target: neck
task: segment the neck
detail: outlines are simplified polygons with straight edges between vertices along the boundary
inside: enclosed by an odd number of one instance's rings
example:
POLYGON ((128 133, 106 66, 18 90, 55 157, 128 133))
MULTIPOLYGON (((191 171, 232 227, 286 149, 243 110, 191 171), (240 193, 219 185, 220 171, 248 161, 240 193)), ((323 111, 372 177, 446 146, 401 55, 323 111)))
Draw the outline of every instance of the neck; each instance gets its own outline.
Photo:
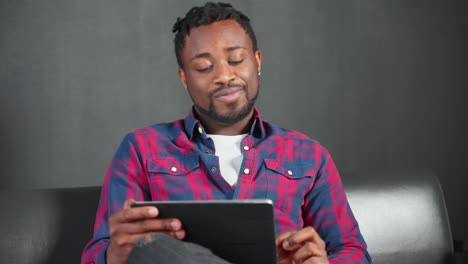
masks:
POLYGON ((201 114, 197 112, 199 118, 205 129, 207 134, 222 135, 228 135, 226 136, 245 134, 249 132, 250 126, 252 120, 253 114, 253 109, 245 118, 233 124, 227 124, 221 123, 201 114))

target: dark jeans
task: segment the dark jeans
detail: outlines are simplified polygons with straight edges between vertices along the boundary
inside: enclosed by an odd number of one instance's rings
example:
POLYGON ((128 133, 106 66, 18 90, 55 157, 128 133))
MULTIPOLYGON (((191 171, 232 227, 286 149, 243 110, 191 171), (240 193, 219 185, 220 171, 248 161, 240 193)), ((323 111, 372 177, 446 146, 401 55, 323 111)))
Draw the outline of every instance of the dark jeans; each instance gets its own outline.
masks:
POLYGON ((230 264, 230 263, 213 254, 209 249, 193 243, 178 240, 166 235, 154 233, 148 237, 139 241, 131 252, 127 260, 127 264, 175 264, 179 263, 190 264, 230 264))

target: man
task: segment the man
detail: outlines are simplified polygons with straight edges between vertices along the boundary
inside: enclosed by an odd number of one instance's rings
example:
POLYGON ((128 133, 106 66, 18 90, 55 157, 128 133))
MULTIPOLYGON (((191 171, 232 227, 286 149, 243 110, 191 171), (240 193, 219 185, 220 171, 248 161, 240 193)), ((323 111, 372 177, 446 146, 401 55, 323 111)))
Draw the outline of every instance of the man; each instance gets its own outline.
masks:
POLYGON ((315 141, 298 132, 279 128, 261 119, 259 112, 253 106, 258 95, 262 56, 258 49, 254 32, 247 17, 227 3, 208 3, 203 6, 192 8, 183 19, 178 19, 173 29, 175 33, 175 52, 179 66, 178 75, 194 104, 193 109, 185 119, 166 124, 159 124, 134 131, 126 136, 117 151, 107 171, 96 221, 94 237, 87 245, 82 257, 82 263, 124 263, 138 240, 147 239, 151 233, 163 233, 177 240, 183 239, 185 235, 183 224, 177 219, 159 219, 156 207, 129 208, 132 202, 148 200, 268 199, 273 200, 275 209, 276 240, 280 263, 370 263, 370 258, 366 250, 366 246, 346 199, 338 172, 327 150, 315 141))

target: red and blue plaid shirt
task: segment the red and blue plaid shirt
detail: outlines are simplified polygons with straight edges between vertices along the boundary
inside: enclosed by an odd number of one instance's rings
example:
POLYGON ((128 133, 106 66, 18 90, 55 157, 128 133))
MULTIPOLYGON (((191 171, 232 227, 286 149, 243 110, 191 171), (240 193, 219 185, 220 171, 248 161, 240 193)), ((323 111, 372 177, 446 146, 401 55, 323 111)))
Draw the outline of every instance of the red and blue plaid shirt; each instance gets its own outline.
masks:
POLYGON ((163 201, 168 200, 211 200, 234 199, 270 199, 274 202, 276 234, 309 226, 314 227, 325 242, 330 263, 350 264, 371 262, 357 223, 349 206, 342 187, 341 179, 333 161, 326 149, 317 142, 298 132, 280 128, 263 120, 256 110, 250 132, 243 140, 240 147, 243 155, 243 159, 237 184, 233 187, 226 182, 220 173, 219 164, 213 141, 206 136, 205 130, 192 111, 186 118, 170 123, 153 125, 130 133, 124 138, 107 170, 96 219, 93 238, 87 245, 82 256, 82 263, 104 264, 106 251, 109 241, 109 216, 122 209, 125 200, 132 198, 138 201, 151 200, 163 201))

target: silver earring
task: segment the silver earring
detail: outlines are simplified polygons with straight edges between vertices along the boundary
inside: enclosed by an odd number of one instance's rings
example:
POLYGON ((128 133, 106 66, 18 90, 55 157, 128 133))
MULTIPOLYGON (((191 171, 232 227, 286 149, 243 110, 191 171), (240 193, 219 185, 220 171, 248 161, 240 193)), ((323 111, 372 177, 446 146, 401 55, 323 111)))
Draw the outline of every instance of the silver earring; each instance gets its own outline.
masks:
POLYGON ((258 72, 258 76, 261 76, 261 72, 258 72))

